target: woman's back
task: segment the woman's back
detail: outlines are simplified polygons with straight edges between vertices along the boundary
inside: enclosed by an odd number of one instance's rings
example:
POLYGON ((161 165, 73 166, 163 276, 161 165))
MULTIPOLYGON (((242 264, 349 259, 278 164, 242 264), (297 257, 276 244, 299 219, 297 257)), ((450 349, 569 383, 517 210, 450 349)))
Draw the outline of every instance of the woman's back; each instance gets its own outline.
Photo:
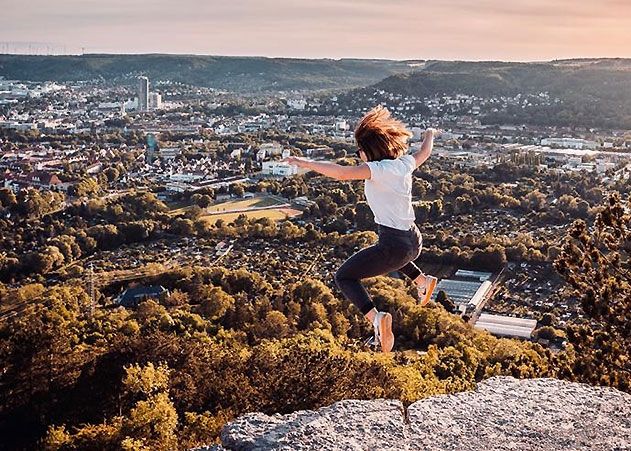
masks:
POLYGON ((411 201, 412 179, 412 173, 416 166, 414 156, 407 154, 395 159, 387 159, 366 162, 371 172, 371 178, 365 180, 364 190, 368 204, 374 214, 376 223, 402 230, 408 230, 414 225, 415 217, 411 201))

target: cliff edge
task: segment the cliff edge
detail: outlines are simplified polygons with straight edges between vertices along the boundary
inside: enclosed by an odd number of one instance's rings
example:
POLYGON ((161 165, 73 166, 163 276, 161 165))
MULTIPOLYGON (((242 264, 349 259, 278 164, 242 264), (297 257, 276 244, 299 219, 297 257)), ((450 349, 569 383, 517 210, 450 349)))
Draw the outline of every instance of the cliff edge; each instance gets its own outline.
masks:
POLYGON ((275 450, 415 450, 437 451, 448 450, 469 451, 512 450, 516 451, 541 450, 591 450, 614 451, 631 450, 631 395, 611 388, 594 386, 548 378, 522 379, 503 376, 488 379, 480 383, 474 391, 429 397, 414 403, 406 409, 401 402, 394 400, 344 400, 315 411, 300 411, 285 415, 247 414, 226 425, 221 432, 222 445, 201 449, 217 451, 226 450, 242 451, 275 450))

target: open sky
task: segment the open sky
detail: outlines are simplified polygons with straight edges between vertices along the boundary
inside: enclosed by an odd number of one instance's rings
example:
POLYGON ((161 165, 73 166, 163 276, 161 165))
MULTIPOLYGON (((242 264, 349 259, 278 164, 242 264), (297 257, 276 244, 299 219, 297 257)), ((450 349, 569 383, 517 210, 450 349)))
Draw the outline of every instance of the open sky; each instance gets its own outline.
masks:
POLYGON ((249 55, 279 57, 494 60, 528 61, 580 57, 631 57, 631 0, 0 0, 0 52, 26 52, 30 42, 32 49, 43 49, 47 46, 54 52, 79 53, 83 47, 87 53, 174 53, 220 55, 249 55))

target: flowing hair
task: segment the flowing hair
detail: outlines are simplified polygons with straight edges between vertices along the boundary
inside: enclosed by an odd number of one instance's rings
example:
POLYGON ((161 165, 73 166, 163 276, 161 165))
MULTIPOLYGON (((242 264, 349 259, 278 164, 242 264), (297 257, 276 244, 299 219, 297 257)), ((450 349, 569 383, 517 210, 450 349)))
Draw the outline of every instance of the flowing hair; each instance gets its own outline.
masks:
POLYGON ((354 134, 358 147, 365 152, 368 161, 377 161, 385 159, 395 159, 401 156, 406 152, 408 147, 407 140, 414 135, 408 130, 402 122, 392 117, 389 111, 381 105, 378 105, 365 114, 355 129, 354 134))

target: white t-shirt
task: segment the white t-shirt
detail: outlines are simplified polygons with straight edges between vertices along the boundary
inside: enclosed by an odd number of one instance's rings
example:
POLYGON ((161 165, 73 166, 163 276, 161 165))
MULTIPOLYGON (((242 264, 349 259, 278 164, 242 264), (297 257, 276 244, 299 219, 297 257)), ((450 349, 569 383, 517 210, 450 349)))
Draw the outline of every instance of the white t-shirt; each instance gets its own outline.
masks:
POLYGON ((365 179, 364 190, 368 204, 374 215, 375 223, 402 230, 409 230, 415 222, 415 216, 411 201, 412 179, 412 173, 416 167, 415 159, 410 153, 395 159, 388 159, 366 162, 371 172, 371 179, 365 179))

